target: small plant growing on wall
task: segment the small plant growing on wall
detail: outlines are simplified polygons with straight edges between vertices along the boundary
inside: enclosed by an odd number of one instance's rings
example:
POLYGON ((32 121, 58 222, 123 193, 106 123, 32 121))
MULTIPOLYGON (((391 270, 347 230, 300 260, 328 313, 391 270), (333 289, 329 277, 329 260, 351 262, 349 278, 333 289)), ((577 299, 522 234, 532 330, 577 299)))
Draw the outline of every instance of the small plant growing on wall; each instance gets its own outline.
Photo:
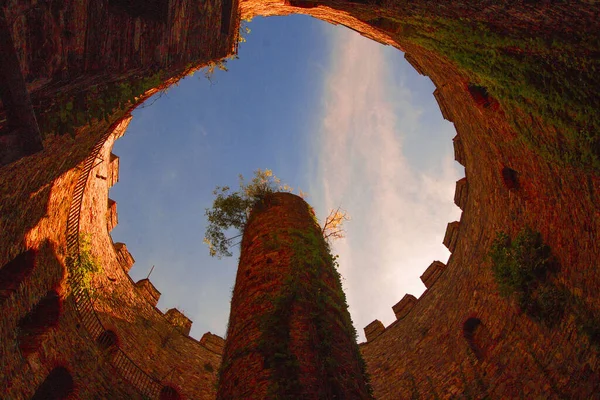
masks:
POLYGON ((231 256, 230 247, 239 244, 235 240, 241 237, 241 233, 245 226, 251 210, 256 206, 265 205, 266 196, 277 191, 284 191, 291 192, 291 188, 286 185, 282 185, 279 179, 268 169, 263 170, 258 169, 250 183, 246 183, 243 176, 239 175, 239 191, 230 192, 230 186, 218 187, 212 192, 216 197, 211 208, 206 210, 205 214, 208 219, 208 224, 203 241, 209 246, 210 255, 220 258, 224 256, 231 256), (228 238, 225 233, 232 228, 238 231, 238 234, 228 238))
POLYGON ((515 298, 520 308, 533 318, 550 326, 560 321, 566 306, 566 294, 552 282, 550 278, 558 270, 558 265, 548 245, 544 244, 540 233, 534 231, 529 228, 525 228, 512 239, 505 232, 499 232, 491 247, 489 255, 492 262, 492 271, 502 296, 515 298))
POLYGON ((91 234, 81 233, 79 239, 79 255, 75 254, 68 255, 67 261, 71 268, 69 276, 69 284, 72 288, 76 286, 80 286, 86 289, 91 297, 94 297, 95 289, 92 285, 92 281, 94 274, 100 273, 103 269, 99 261, 91 254, 91 234))

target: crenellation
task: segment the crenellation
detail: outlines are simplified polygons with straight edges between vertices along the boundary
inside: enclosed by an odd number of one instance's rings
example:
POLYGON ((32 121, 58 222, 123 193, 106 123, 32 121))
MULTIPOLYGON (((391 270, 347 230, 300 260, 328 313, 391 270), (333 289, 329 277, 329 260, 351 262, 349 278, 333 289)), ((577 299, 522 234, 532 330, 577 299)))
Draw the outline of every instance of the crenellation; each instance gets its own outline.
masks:
POLYGON ((460 165, 466 166, 465 161, 465 156, 464 151, 463 144, 458 134, 453 138, 454 153, 455 159, 460 165))
POLYGON ((117 259, 123 269, 127 274, 135 262, 134 258, 132 256, 128 250, 125 244, 120 242, 118 242, 113 245, 117 254, 117 259))
POLYGON ((223 353, 225 344, 225 340, 221 337, 217 335, 210 332, 206 332, 202 337, 199 342, 202 345, 208 349, 220 355, 224 354, 223 353))
POLYGON ((189 335, 190 329, 191 331, 192 322, 189 318, 185 316, 182 312, 175 308, 171 308, 164 313, 164 317, 174 326, 180 330, 184 335, 189 335))
POLYGON ((113 199, 108 198, 108 203, 106 219, 107 223, 107 228, 109 232, 113 230, 114 228, 118 223, 117 205, 116 201, 112 200, 113 199))
POLYGON ((407 316, 417 303, 418 299, 414 296, 410 294, 406 294, 401 300, 392 307, 397 320, 400 320, 407 316))
POLYGON ((466 177, 464 177, 457 181, 455 190, 454 203, 462 210, 464 210, 467 201, 468 193, 468 183, 466 177))
POLYGON ((420 278, 428 290, 432 286, 439 277, 442 274, 446 267, 446 265, 440 261, 433 261, 420 278))
POLYGON ((382 322, 376 319, 364 328, 365 336, 368 342, 369 342, 373 340, 380 335, 385 331, 385 328, 382 322))
POLYGON ((119 181, 119 174, 120 158, 111 152, 110 156, 107 175, 107 179, 108 187, 110 188, 119 181))
POLYGON ((137 292, 153 306, 156 307, 161 295, 161 294, 151 282, 148 278, 142 279, 136 282, 135 285, 137 292))
POLYGON ((425 76, 427 75, 424 70, 420 63, 417 61, 415 57, 408 53, 404 53, 404 57, 407 62, 421 75, 425 76))
POLYGON ((433 93, 433 95, 437 102, 439 106, 441 112, 444 119, 448 121, 453 122, 453 121, 450 116, 449 108, 444 97, 440 88, 436 88, 433 93))
MULTIPOLYGON (((464 166, 470 179, 457 181, 454 203, 465 211, 460 222, 449 223, 444 242, 453 253, 445 267, 431 265, 421 278, 428 288, 424 295, 395 310, 397 321, 386 327, 376 320, 365 329, 369 341, 360 345, 377 400, 405 398, 593 398, 600 388, 598 355, 577 318, 565 317, 553 327, 543 326, 499 294, 485 254, 499 229, 512 235, 517 227, 528 225, 541 232, 561 267, 557 280, 570 296, 584 296, 592 317, 599 308, 597 261, 599 174, 548 161, 543 150, 566 150, 561 140, 564 126, 555 126, 525 108, 521 116, 505 105, 505 97, 495 99, 497 87, 465 89, 461 82, 478 82, 478 73, 467 65, 460 67, 445 53, 415 43, 408 30, 387 35, 372 25, 385 23, 374 18, 408 19, 434 15, 441 21, 462 24, 461 14, 469 21, 501 29, 517 46, 497 48, 497 56, 509 56, 525 67, 533 66, 538 54, 518 46, 524 32, 537 39, 560 38, 565 31, 589 34, 598 30, 584 3, 543 2, 532 8, 517 2, 489 2, 484 8, 467 2, 405 2, 401 12, 393 1, 313 1, 318 7, 286 9, 282 0, 247 0, 238 8, 246 15, 301 13, 354 29, 364 36, 402 50, 411 65, 440 89, 434 92, 444 119, 452 116, 458 135, 453 139, 455 160, 464 166), (522 116, 529 134, 545 147, 524 146, 516 122, 522 116)), ((75 137, 47 135, 42 152, 0 169, 2 233, 0 256, 5 269, 17 253, 29 249, 40 250, 34 265, 25 265, 23 271, 1 270, 15 282, 0 277, 0 385, 9 399, 46 397, 47 382, 65 382, 71 397, 123 399, 156 398, 185 398, 213 400, 225 340, 208 332, 198 341, 175 329, 159 310, 140 296, 128 272, 135 261, 123 243, 114 244, 107 232, 112 217, 107 208, 107 188, 118 182, 118 158, 104 148, 85 187, 77 186, 82 164, 99 138, 119 120, 111 140, 122 136, 132 115, 124 109, 77 131, 75 137), (92 233, 92 250, 103 262, 104 272, 94 277, 98 296, 91 304, 67 300, 60 304, 58 322, 28 343, 16 326, 53 289, 68 288, 65 257, 70 244, 64 231, 76 222, 80 232, 92 233), (119 349, 119 360, 99 356, 98 333, 87 328, 83 318, 101 322, 103 328, 114 331, 119 340, 100 340, 100 344, 119 349), (70 219, 69 205, 84 188, 86 193, 79 220, 70 219), (150 379, 149 388, 142 395, 139 382, 150 379), (19 344, 30 354, 23 357, 19 344)), ((13 22, 10 27, 28 89, 43 118, 45 105, 77 99, 84 89, 109 82, 129 82, 131 77, 149 77, 159 69, 164 79, 154 92, 170 85, 188 62, 196 66, 223 58, 236 40, 237 0, 218 2, 209 0, 194 8, 188 0, 168 2, 170 12, 161 14, 161 22, 107 10, 107 4, 128 2, 49 2, 9 0, 0 12, 13 22), (218 27, 228 27, 219 10, 232 15, 227 40, 218 27), (42 50, 36 42, 42 26, 45 39, 42 50)), ((561 71, 561 63, 551 62, 562 47, 543 54, 546 77, 561 71)), ((495 63, 500 77, 510 77, 511 64, 495 63)), ((576 56, 583 46, 575 40, 568 47, 569 57, 576 56)), ((489 60, 477 58, 479 70, 489 60)), ((56 311, 55 296, 47 300, 56 311)), ((151 0, 138 8, 164 0, 151 0)), ((534 96, 526 104, 536 106, 534 96)))
POLYGON ((460 223, 459 221, 453 221, 455 222, 448 223, 445 235, 443 240, 443 244, 448 248, 450 252, 454 252, 457 243, 459 231, 460 223))

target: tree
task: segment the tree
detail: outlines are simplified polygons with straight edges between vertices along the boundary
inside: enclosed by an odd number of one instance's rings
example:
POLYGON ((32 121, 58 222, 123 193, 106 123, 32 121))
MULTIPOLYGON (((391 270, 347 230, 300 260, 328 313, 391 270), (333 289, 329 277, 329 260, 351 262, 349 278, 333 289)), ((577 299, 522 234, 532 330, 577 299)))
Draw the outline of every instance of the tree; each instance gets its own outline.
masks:
POLYGON ((351 220, 347 213, 339 207, 336 210, 332 209, 327 217, 323 226, 322 231, 323 236, 327 241, 344 238, 345 236, 345 231, 343 227, 344 222, 351 220))
POLYGON ((230 247, 239 244, 239 241, 234 243, 241 235, 251 211, 254 206, 262 202, 268 194, 280 191, 292 192, 292 188, 287 185, 281 185, 280 179, 275 176, 270 169, 257 169, 253 178, 249 183, 245 183, 244 178, 240 173, 239 191, 231 192, 230 186, 216 187, 213 193, 216 197, 211 208, 205 211, 209 223, 207 227, 203 241, 209 246, 210 255, 220 258, 224 256, 231 256, 230 247), (238 234, 227 238, 225 233, 232 228, 238 231, 238 234))

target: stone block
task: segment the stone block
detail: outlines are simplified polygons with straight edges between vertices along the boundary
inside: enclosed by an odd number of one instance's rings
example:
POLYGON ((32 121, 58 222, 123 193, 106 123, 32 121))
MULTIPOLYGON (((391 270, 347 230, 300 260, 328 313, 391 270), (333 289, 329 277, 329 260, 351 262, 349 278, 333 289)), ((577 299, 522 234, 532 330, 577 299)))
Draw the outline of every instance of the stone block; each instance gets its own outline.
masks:
POLYGON ((440 108, 442 115, 445 120, 452 121, 450 117, 449 109, 447 105, 446 101, 441 92, 439 88, 436 88, 433 94, 440 108))
POLYGON ((192 321, 183 314, 182 312, 175 308, 170 308, 164 315, 167 320, 174 326, 178 328, 183 334, 188 335, 191 329, 192 321))
POLYGON ((152 306, 156 307, 157 304, 160 298, 161 293, 157 290, 155 286, 147 279, 142 279, 135 283, 135 286, 139 294, 149 302, 152 306))
POLYGON ((465 157, 463 145, 459 135, 456 135, 453 139, 454 150, 455 160, 462 165, 465 166, 465 157))
POLYGON ((448 224, 446 232, 444 237, 443 244, 448 248, 450 252, 454 252, 457 243, 459 232, 460 222, 455 221, 448 224))
POLYGON ((466 205, 467 198, 468 194, 468 186, 466 177, 465 177, 456 182, 456 187, 455 192, 454 201, 457 206, 463 210, 466 205))
POLYGON ((106 219, 107 221, 107 228, 109 232, 118 224, 117 205, 117 203, 113 200, 109 198, 108 200, 107 213, 106 219))
POLYGON ((120 158, 112 153, 111 152, 108 166, 107 179, 109 188, 111 187, 118 182, 119 178, 119 169, 120 161, 119 163, 120 158))
POLYGON ((367 341, 371 341, 385 331, 385 328, 381 321, 377 320, 375 320, 372 322, 364 328, 364 330, 367 341))
POLYGON ((218 354, 222 355, 224 350, 225 340, 219 336, 211 333, 212 332, 206 332, 202 337, 199 342, 204 346, 210 350, 218 354))
POLYGON ((416 304, 417 300, 414 296, 410 294, 406 294, 399 302, 392 307, 397 320, 404 318, 412 309, 416 304))
POLYGON ((445 264, 439 261, 434 261, 426 270, 420 278, 425 285, 428 289, 432 286, 446 268, 445 264))
POLYGON ((422 67, 417 61, 411 54, 405 53, 404 57, 407 62, 421 75, 426 75, 422 67))
POLYGON ((134 259, 127 249, 126 244, 118 242, 118 243, 113 244, 117 254, 117 259, 124 270, 127 272, 131 269, 135 261, 134 259))

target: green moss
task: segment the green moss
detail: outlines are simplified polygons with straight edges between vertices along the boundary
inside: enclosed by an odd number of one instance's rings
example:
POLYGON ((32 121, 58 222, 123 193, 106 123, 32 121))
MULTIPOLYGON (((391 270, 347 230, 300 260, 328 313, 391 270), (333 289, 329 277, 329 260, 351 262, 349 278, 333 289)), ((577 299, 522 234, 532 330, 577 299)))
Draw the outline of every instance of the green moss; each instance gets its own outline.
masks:
POLYGON ((515 298, 520 308, 531 317, 548 326, 553 326, 561 320, 567 306, 567 295, 565 290, 559 287, 551 280, 551 276, 558 270, 558 263, 552 255, 549 246, 543 243, 541 234, 525 227, 513 240, 503 232, 499 232, 492 245, 489 255, 492 262, 492 270, 501 295, 515 298))
POLYGON ((79 93, 59 95, 50 107, 38 116, 38 121, 42 134, 69 134, 74 135, 77 128, 90 124, 97 120, 107 120, 113 113, 119 110, 123 110, 136 102, 136 98, 140 96, 148 90, 159 86, 166 77, 162 71, 147 77, 133 77, 128 80, 99 85, 94 85, 79 93))
POLYGON ((397 21, 402 23, 404 36, 410 41, 445 56, 452 61, 474 81, 488 89, 491 95, 498 99, 522 140, 549 160, 584 168, 600 169, 600 115, 597 111, 600 107, 600 101, 594 90, 600 83, 598 77, 599 59, 587 56, 600 50, 598 37, 584 37, 577 41, 567 42, 561 37, 540 39, 523 34, 519 37, 503 32, 492 30, 489 26, 465 19, 451 20, 435 17, 429 18, 413 17, 397 21), (559 133, 545 132, 551 139, 535 135, 540 129, 532 127, 532 117, 538 118, 557 129, 559 133))
POLYGON ((100 263, 91 253, 91 234, 81 233, 79 239, 79 254, 69 254, 67 257, 67 263, 70 267, 68 282, 71 287, 77 285, 85 288, 90 296, 94 297, 96 293, 95 289, 92 285, 92 280, 94 275, 100 273, 103 269, 100 263))
MULTIPOLYGON (((317 228, 303 230, 288 229, 280 236, 290 240, 286 243, 292 253, 290 273, 283 284, 280 292, 270 298, 274 308, 272 312, 264 316, 261 322, 262 335, 258 347, 265 360, 265 365, 272 370, 269 398, 294 399, 301 390, 299 379, 299 362, 290 348, 290 321, 293 304, 301 304, 304 311, 310 315, 315 330, 313 339, 321 370, 317 373, 326 382, 320 389, 319 398, 342 398, 348 388, 339 380, 341 367, 333 354, 333 349, 336 339, 332 333, 332 326, 341 327, 344 333, 355 343, 357 335, 347 310, 346 298, 341 288, 340 275, 334 267, 334 258, 317 228), (333 278, 337 290, 333 289, 325 282, 329 278, 333 278)), ((366 382, 368 383, 365 364, 356 344, 352 355, 359 364, 366 382)), ((346 379, 346 383, 353 380, 346 379)))

